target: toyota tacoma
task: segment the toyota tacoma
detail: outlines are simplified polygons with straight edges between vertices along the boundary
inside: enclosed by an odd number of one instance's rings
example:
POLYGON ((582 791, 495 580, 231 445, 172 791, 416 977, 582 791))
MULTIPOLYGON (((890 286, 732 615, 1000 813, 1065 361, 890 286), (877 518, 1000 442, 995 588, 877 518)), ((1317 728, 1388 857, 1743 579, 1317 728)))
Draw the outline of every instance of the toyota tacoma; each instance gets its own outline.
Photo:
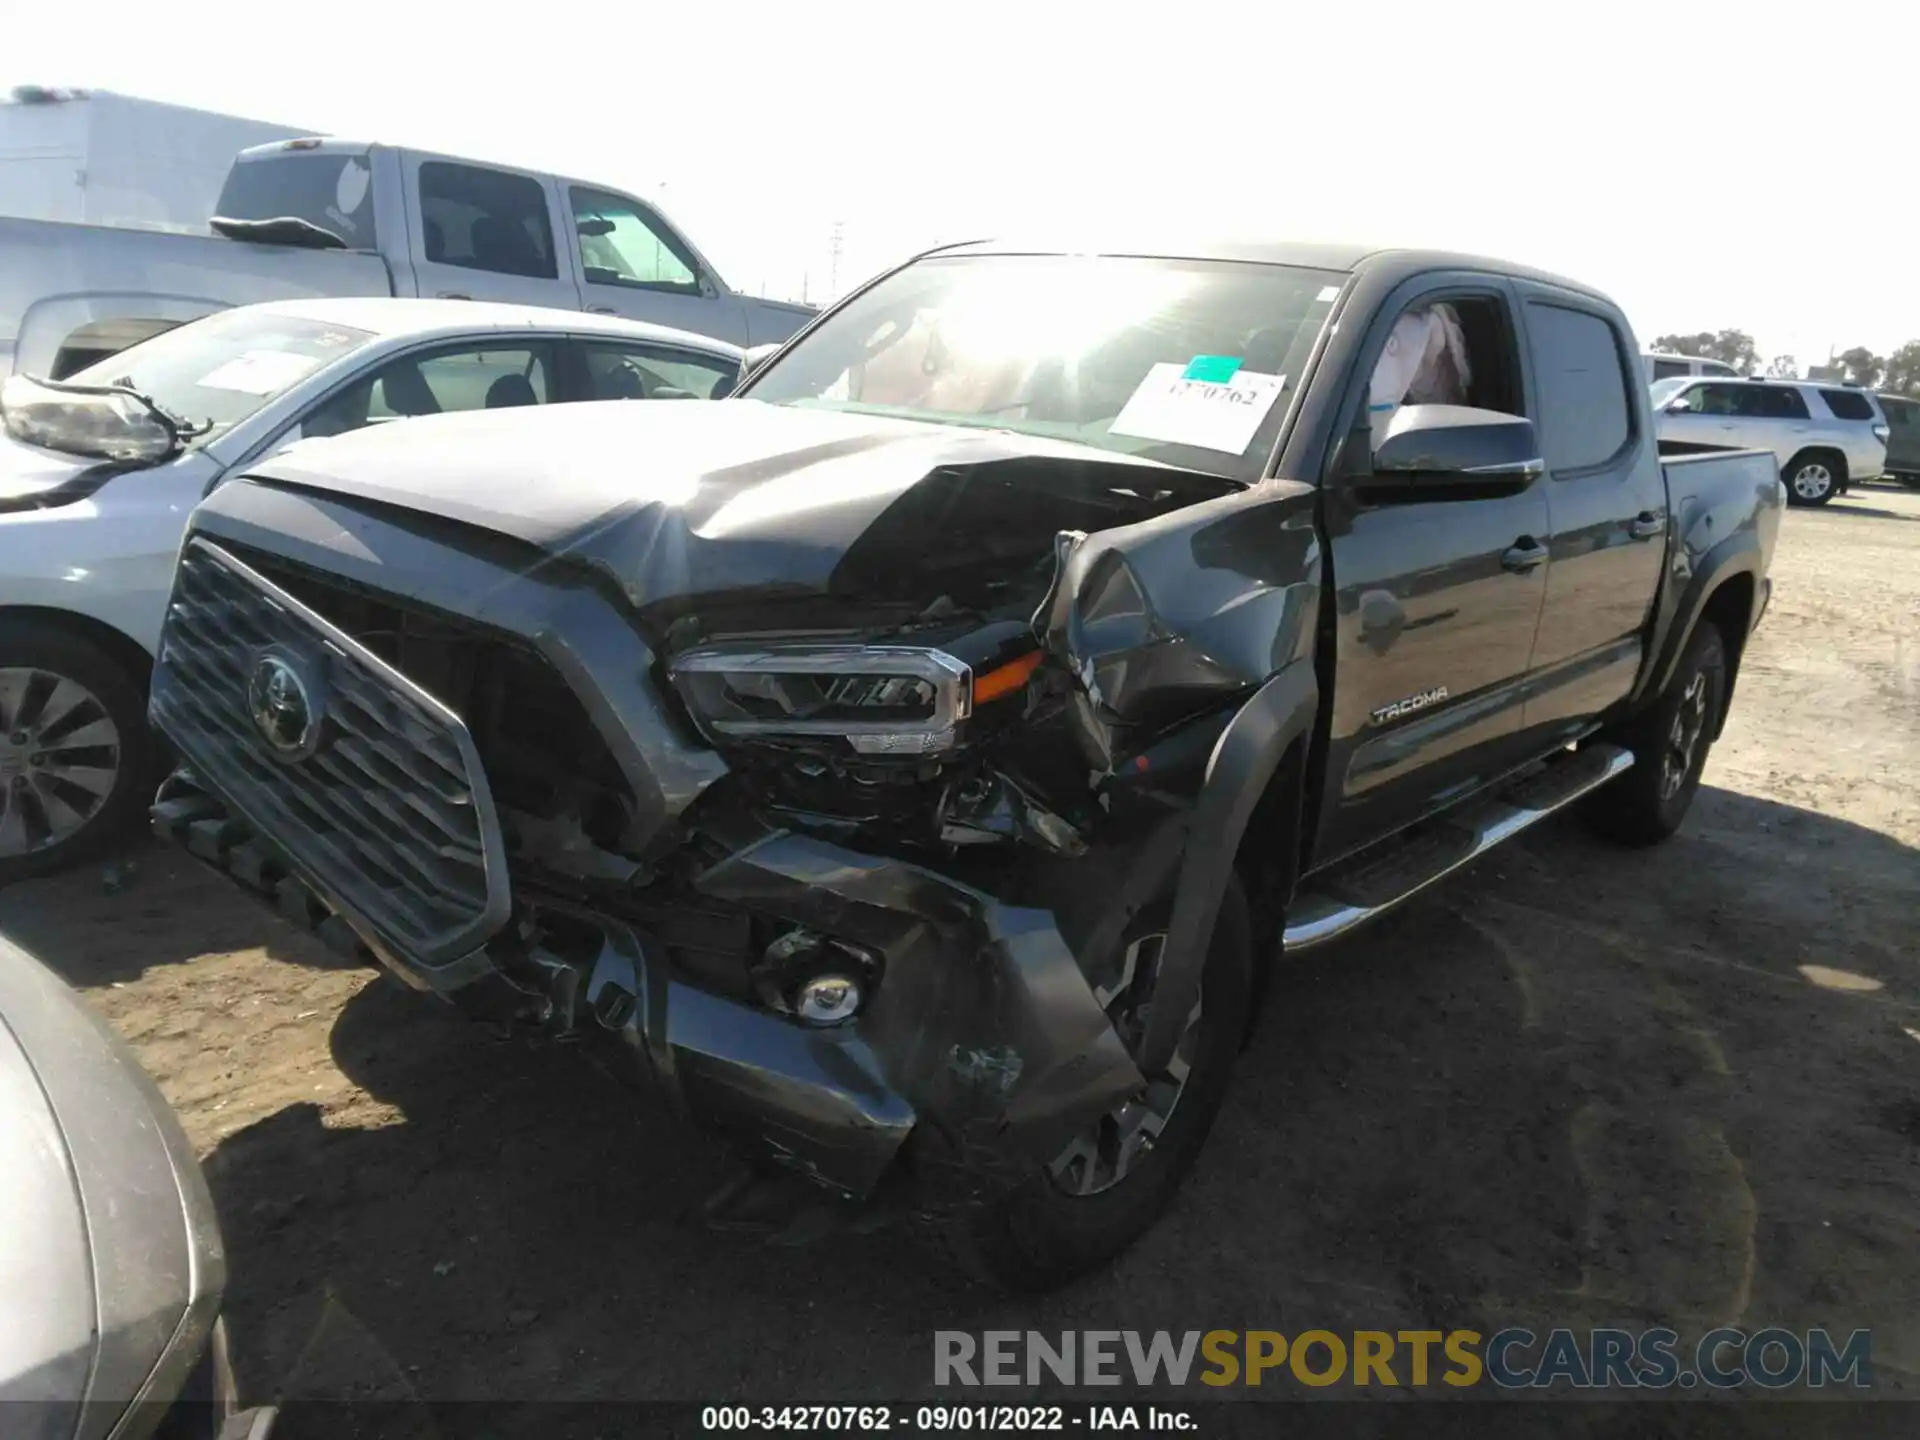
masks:
POLYGON ((1623 843, 1657 842, 1682 823, 1762 609, 1784 498, 1772 454, 1720 453, 1662 461, 1631 327, 1606 297, 1566 280, 1478 257, 1284 244, 1195 244, 1148 250, 969 244, 925 254, 858 289, 753 368, 736 396, 714 404, 592 405, 455 417, 291 447, 217 489, 191 518, 155 670, 151 713, 182 761, 155 803, 155 825, 335 942, 484 1017, 621 1043, 686 1115, 830 1197, 893 1206, 978 1275, 1011 1286, 1047 1286, 1107 1261, 1155 1221, 1204 1143, 1259 996, 1286 966, 1566 805, 1623 843))

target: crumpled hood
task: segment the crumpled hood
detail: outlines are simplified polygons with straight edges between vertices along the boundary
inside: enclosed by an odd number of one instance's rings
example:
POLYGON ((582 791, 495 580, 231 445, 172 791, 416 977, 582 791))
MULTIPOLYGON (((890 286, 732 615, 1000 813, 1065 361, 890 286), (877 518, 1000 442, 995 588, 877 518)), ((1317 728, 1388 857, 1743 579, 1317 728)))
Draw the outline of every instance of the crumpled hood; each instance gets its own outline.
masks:
POLYGON ((994 588, 1023 566, 1047 557, 1058 531, 1106 529, 1235 491, 1233 482, 1068 442, 737 399, 718 402, 602 402, 430 418, 296 445, 251 472, 253 477, 449 519, 600 566, 641 606, 726 593, 837 595, 905 602, 994 588))

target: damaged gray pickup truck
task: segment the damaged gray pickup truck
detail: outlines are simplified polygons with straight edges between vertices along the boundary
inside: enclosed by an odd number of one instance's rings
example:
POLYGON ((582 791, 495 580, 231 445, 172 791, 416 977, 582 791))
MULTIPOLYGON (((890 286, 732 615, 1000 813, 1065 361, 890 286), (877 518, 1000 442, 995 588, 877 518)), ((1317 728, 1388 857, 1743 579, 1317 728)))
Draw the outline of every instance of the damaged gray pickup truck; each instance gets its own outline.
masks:
POLYGON ((1046 1286, 1108 1261, 1153 1223, 1198 1155, 1262 991, 1285 987, 1285 966, 1574 800, 1607 835, 1647 844, 1678 827, 1726 714, 1747 639, 1764 608, 1783 495, 1770 454, 1723 453, 1661 463, 1631 329, 1605 297, 1554 277, 1472 257, 1258 243, 1112 252, 978 244, 927 253, 847 296, 716 402, 596 403, 447 418, 295 446, 216 490, 192 516, 152 687, 152 715, 182 759, 155 805, 156 825, 323 935, 480 1014, 623 1043, 685 1114, 829 1196, 893 1206, 978 1273, 1009 1286, 1046 1286))

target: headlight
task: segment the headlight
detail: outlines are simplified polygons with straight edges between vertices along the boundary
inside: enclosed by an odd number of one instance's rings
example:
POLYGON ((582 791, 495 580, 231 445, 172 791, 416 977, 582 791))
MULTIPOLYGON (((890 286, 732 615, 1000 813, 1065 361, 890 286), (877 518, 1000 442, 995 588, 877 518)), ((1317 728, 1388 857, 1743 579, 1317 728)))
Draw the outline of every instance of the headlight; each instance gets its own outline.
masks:
POLYGON ((754 649, 722 647, 689 651, 671 661, 670 675, 697 723, 711 739, 829 737, 842 739, 860 754, 916 756, 944 752, 955 745, 957 727, 973 713, 973 675, 969 665, 939 650, 907 647, 800 645, 754 649))

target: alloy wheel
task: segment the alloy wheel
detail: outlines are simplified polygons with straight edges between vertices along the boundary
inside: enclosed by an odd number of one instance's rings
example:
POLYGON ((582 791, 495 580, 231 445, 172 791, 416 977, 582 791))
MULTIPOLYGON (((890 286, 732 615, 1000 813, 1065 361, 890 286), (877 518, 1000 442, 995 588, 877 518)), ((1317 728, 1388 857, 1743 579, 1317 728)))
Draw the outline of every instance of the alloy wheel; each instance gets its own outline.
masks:
POLYGON ((48 670, 29 667, 0 667, 0 858, 13 858, 49 849, 70 839, 103 809, 117 785, 122 758, 122 742, 117 726, 102 701, 80 682, 48 670))
POLYGON ((1707 726, 1708 694, 1707 674, 1697 670, 1682 695, 1669 730, 1668 741, 1662 756, 1661 797, 1663 802, 1671 799, 1682 788, 1693 768, 1696 753, 1707 726))
MULTIPOLYGON (((1125 1179, 1139 1161, 1152 1151, 1184 1092, 1199 1045, 1202 998, 1197 995, 1165 1073, 1150 1079, 1144 1088, 1076 1137, 1047 1167, 1054 1186, 1069 1195, 1085 1197, 1109 1190, 1125 1179)), ((1166 933, 1158 932, 1138 938, 1127 947, 1117 982, 1111 987, 1094 991, 1128 1048, 1135 1051, 1144 1035, 1165 951, 1166 933)))
POLYGON ((1803 464, 1795 471, 1792 481, 1793 492, 1803 500, 1816 501, 1825 497, 1833 489, 1834 481, 1832 473, 1822 462, 1810 461, 1803 464))

